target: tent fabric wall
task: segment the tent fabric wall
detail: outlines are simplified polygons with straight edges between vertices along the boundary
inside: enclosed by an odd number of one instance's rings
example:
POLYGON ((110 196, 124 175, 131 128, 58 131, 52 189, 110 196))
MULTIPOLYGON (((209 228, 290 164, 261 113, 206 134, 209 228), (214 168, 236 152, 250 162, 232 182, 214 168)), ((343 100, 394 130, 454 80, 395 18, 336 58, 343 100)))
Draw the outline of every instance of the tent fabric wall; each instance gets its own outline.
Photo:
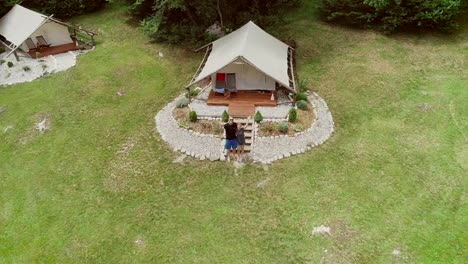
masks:
MULTIPOLYGON (((294 88, 289 86, 288 64, 289 66, 288 55, 289 46, 275 38, 250 21, 245 25, 233 32, 213 42, 211 51, 203 67, 200 72, 188 86, 197 83, 216 72, 237 60, 241 59, 246 62, 254 66, 257 70, 262 72, 282 85, 291 89, 294 88)), ((256 78, 257 76, 251 75, 256 78)))
MULTIPOLYGON (((36 37, 39 36, 43 36, 48 43, 52 46, 62 45, 65 44, 72 43, 73 41, 70 36, 70 34, 67 27, 54 22, 47 22, 34 32, 30 37, 37 46, 37 42, 36 37)), ((28 52, 29 50, 26 44, 24 42, 20 47, 23 51, 28 52)))
POLYGON ((6 39, 16 46, 20 46, 47 18, 47 17, 41 14, 23 7, 19 5, 15 5, 9 12, 0 19, 0 35, 4 36, 6 39))
MULTIPOLYGON (((262 72, 258 70, 254 67, 246 63, 239 64, 235 62, 230 64, 218 71, 220 73, 235 73, 236 79, 236 84, 237 90, 263 90, 274 91, 276 87, 276 81, 262 72)), ((214 80, 216 76, 216 72, 210 76, 214 80)))

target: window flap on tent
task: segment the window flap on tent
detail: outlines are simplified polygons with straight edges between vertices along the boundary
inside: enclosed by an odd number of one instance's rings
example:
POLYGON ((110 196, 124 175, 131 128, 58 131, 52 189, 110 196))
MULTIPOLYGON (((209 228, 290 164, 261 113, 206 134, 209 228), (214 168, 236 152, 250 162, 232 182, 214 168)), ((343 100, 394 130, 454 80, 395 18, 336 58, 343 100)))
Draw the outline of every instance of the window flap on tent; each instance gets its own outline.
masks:
POLYGON ((19 5, 15 5, 9 12, 0 19, 0 34, 4 37, 10 42, 17 47, 19 46, 44 23, 47 19, 47 17, 41 14, 23 7, 19 5))
POLYGON ((212 43, 212 49, 207 59, 205 64, 198 75, 188 86, 199 82, 239 58, 243 58, 253 66, 282 85, 293 90, 294 88, 289 86, 288 64, 289 66, 288 55, 289 46, 272 36, 250 21, 245 25, 222 38, 217 40, 212 43))

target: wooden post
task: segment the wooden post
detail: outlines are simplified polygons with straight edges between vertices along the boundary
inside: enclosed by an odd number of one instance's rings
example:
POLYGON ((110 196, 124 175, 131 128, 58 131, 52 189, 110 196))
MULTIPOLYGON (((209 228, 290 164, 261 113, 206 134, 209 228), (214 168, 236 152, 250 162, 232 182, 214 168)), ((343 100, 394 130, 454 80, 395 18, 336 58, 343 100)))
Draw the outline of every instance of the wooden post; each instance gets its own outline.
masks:
POLYGON ((16 49, 13 53, 17 61, 19 61, 19 57, 16 51, 16 49))
POLYGON ((188 95, 189 103, 191 100, 191 91, 190 86, 186 88, 188 95))

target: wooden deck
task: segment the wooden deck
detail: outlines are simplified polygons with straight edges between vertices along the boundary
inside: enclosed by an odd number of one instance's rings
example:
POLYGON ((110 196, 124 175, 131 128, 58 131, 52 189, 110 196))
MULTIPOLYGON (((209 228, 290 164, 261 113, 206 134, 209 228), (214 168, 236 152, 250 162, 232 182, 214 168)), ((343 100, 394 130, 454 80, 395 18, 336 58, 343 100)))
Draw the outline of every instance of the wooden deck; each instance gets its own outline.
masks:
POLYGON ((40 56, 38 57, 45 57, 45 56, 57 54, 62 53, 69 51, 77 50, 78 48, 74 42, 73 43, 63 44, 64 45, 53 46, 45 48, 42 48, 36 51, 29 51, 28 53, 32 58, 36 58, 36 52, 40 52, 40 56))
POLYGON ((231 94, 231 98, 226 98, 220 94, 215 94, 212 90, 208 96, 207 105, 225 105, 227 106, 234 102, 239 103, 249 103, 255 106, 276 106, 277 104, 276 95, 273 101, 271 98, 272 92, 245 91, 239 91, 231 94))
POLYGON ((231 94, 230 98, 226 98, 222 94, 215 94, 212 90, 208 96, 207 105, 221 105, 228 106, 228 112, 230 116, 237 117, 244 117, 253 116, 255 113, 255 106, 268 106, 273 107, 277 105, 276 95, 274 99, 275 100, 271 100, 272 92, 245 91, 239 91, 231 94))

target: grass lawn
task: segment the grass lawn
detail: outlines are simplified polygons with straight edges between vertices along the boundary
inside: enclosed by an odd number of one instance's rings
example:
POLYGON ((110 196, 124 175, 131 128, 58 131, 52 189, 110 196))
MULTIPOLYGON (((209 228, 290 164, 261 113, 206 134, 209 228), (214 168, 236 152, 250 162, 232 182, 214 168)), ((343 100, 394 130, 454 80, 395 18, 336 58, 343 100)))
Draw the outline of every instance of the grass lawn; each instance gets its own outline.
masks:
POLYGON ((51 75, 29 83, 0 88, 0 107, 6 109, 0 115, 0 263, 73 263, 88 262, 111 263, 377 263, 463 263, 468 257, 468 211, 466 190, 468 186, 468 26, 455 35, 393 36, 332 26, 316 21, 314 1, 309 1, 304 7, 288 15, 284 26, 271 30, 283 38, 294 37, 298 44, 298 75, 329 104, 336 124, 335 133, 324 145, 301 155, 279 161, 270 166, 248 165, 236 168, 229 163, 188 160, 182 163, 172 163, 179 154, 170 151, 155 132, 154 115, 167 103, 179 95, 197 67, 202 54, 193 54, 191 50, 154 44, 138 29, 126 23, 123 8, 111 6, 100 12, 77 18, 79 22, 99 32, 97 49, 79 58, 77 66, 66 72, 51 75), (50 118, 50 130, 42 134, 34 130, 34 125, 43 115, 50 118), (322 225, 331 226, 331 236, 312 235, 312 228, 322 225), (263 180, 266 186, 257 189, 257 184, 263 180), (398 256, 391 255, 394 249, 401 250, 398 256), (2 131, 9 125, 15 126, 6 132, 2 131))

